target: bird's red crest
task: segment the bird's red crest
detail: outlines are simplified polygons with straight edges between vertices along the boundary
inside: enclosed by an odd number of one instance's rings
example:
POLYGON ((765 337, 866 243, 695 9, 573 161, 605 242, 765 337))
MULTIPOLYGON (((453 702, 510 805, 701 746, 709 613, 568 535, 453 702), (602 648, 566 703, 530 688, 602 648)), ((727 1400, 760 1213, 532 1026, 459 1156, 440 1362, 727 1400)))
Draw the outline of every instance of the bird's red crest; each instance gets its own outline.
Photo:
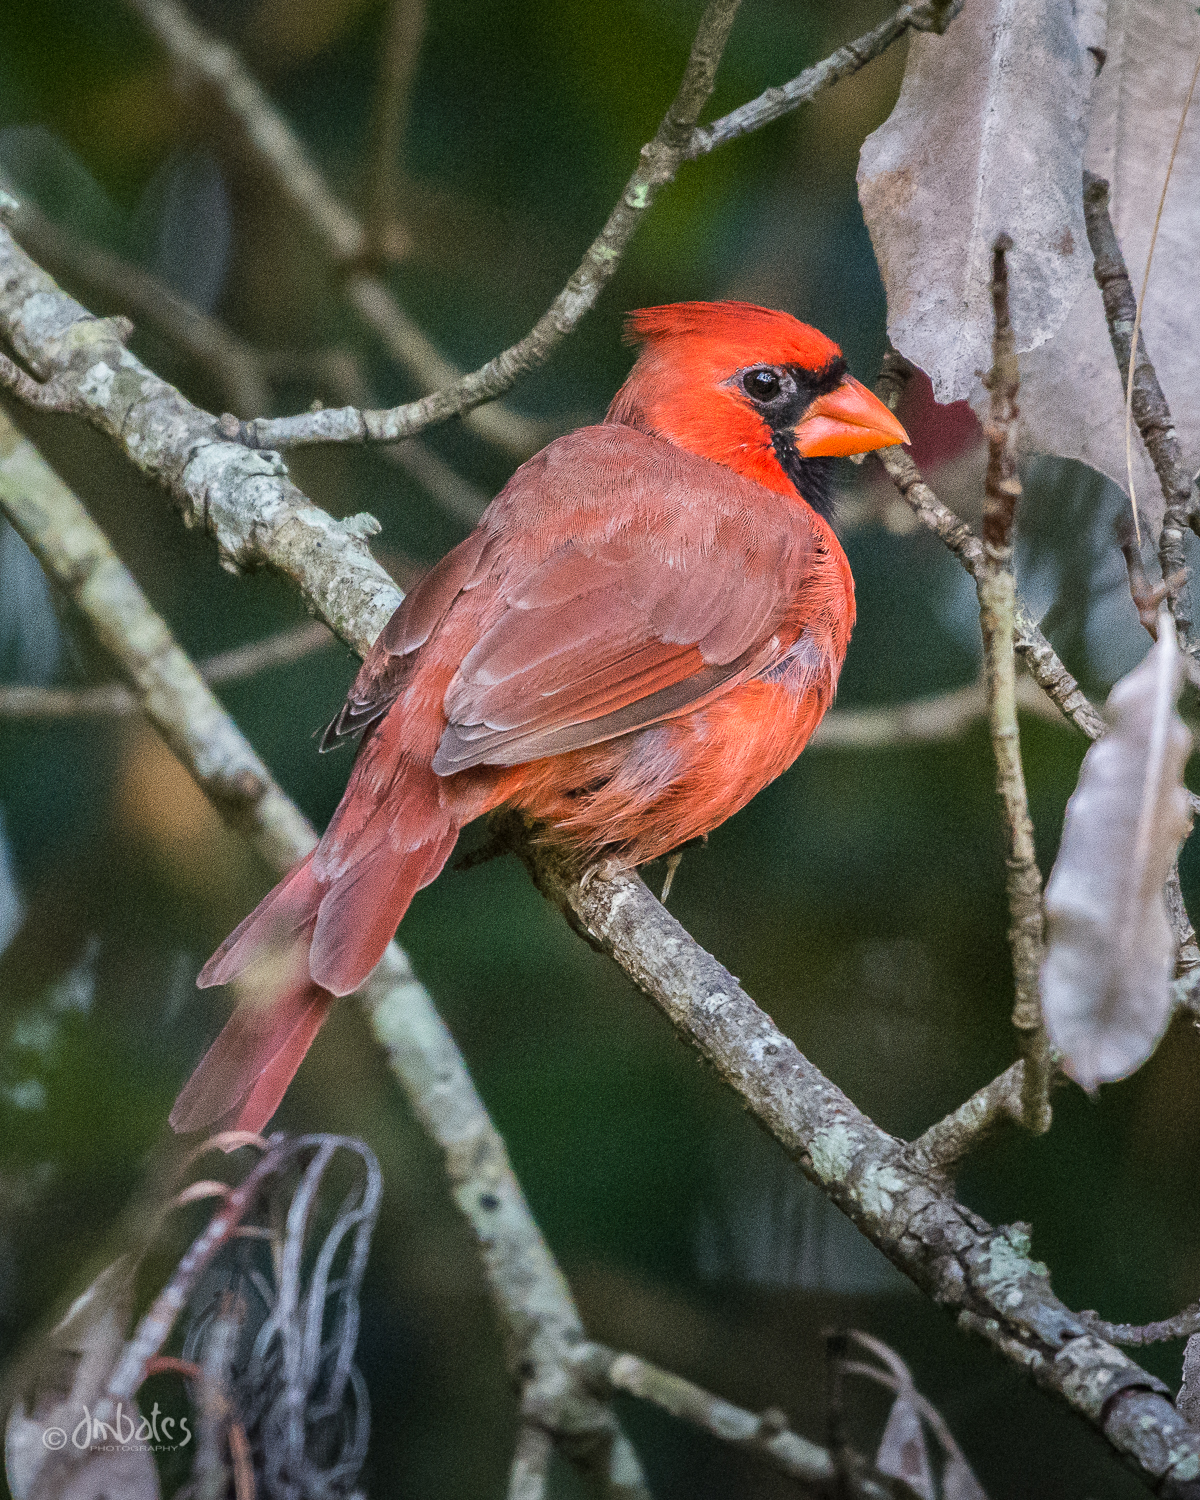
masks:
POLYGON ((732 368, 755 363, 796 364, 817 371, 842 355, 838 346, 821 332, 787 313, 749 303, 731 300, 716 303, 684 302, 631 311, 624 322, 627 342, 658 347, 673 343, 679 359, 687 360, 687 344, 732 368))

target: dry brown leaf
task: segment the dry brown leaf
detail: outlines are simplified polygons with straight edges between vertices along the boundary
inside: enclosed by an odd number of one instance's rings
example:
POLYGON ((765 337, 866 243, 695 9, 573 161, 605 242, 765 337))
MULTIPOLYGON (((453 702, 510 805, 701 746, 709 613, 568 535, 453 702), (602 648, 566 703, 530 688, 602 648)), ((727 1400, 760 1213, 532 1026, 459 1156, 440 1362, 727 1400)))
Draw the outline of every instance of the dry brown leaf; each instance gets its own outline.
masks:
POLYGON ((1063 0, 971 0, 943 36, 924 33, 913 36, 900 97, 890 117, 863 145, 858 175, 860 199, 887 291, 889 335, 898 350, 928 373, 941 403, 966 398, 979 389, 978 371, 990 368, 993 321, 990 287, 992 247, 1001 230, 1014 240, 1009 262, 1011 313, 1019 350, 1034 349, 1056 333, 1092 273, 1080 192, 1089 98, 1096 65, 1070 5, 1063 0))
POLYGON ((932 1470, 920 1416, 906 1389, 902 1387, 891 1409, 875 1461, 877 1472, 901 1481, 922 1500, 936 1500, 932 1470))
POLYGON ((986 1494, 964 1457, 960 1454, 954 1454, 948 1458, 942 1477, 942 1500, 987 1500, 986 1494))
POLYGON ((1170 1018, 1174 942, 1163 887, 1192 820, 1182 777, 1192 738, 1175 710, 1182 669, 1172 621, 1165 611, 1160 616, 1157 642, 1143 662, 1114 687, 1105 709, 1111 730, 1089 749, 1067 810, 1059 853, 1046 888, 1048 948, 1041 975, 1043 1013, 1051 1042, 1064 1055, 1064 1069, 1086 1089, 1130 1075, 1151 1055, 1170 1018))
MULTIPOLYGON (((1095 86, 1086 156, 1086 167, 1111 182, 1111 216, 1135 292, 1139 292, 1163 180, 1200 42, 1200 19, 1193 5, 1152 0, 1111 0, 1106 41, 1107 60, 1095 86)), ((1057 336, 1021 360, 1023 439, 1031 448, 1086 462, 1127 490, 1123 381, 1111 349, 1099 290, 1090 279, 1057 336)), ((1197 245, 1200 241, 1200 109, 1193 103, 1172 172, 1143 311, 1142 335, 1168 402, 1190 472, 1200 463, 1200 299, 1196 295, 1197 245)), ((1140 505, 1156 535, 1165 503, 1157 479, 1136 431, 1133 436, 1134 480, 1140 505)))

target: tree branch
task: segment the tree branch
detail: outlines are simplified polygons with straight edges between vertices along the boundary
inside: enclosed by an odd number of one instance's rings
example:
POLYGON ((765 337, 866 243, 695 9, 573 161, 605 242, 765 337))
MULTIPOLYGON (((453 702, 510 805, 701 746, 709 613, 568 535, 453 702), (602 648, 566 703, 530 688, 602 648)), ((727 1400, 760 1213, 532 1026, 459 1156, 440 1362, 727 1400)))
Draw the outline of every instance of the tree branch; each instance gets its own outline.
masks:
POLYGON ((1007 890, 1011 918, 1010 935, 1015 990, 1012 1021, 1019 1034, 1026 1065, 1023 1078, 1023 1121, 1036 1134, 1046 1133, 1051 1123, 1049 1088, 1053 1069, 1042 1019, 1039 975, 1044 952, 1044 908, 1021 755, 1016 706, 1014 642, 1015 584, 1012 568, 1013 528, 1021 487, 1017 471, 1018 405, 1019 374, 1014 336, 1009 314, 1006 255, 1013 241, 1002 234, 994 247, 992 289, 995 316, 994 361, 988 381, 991 408, 987 434, 989 450, 983 518, 983 554, 976 577, 989 706, 989 719, 1000 791, 1009 835, 1007 890))
MULTIPOLYGON (((830 1452, 789 1430, 784 1413, 773 1409, 759 1415, 745 1410, 679 1376, 628 1353, 618 1353, 599 1344, 586 1343, 573 1352, 572 1361, 594 1391, 609 1396, 622 1392, 654 1405, 678 1419, 698 1427, 734 1447, 765 1458, 778 1470, 808 1485, 828 1486, 837 1476, 830 1452)), ((868 1479, 861 1483, 856 1493, 871 1500, 886 1500, 887 1488, 868 1479)))
MULTIPOLYGON (((223 567, 239 572, 269 563, 298 585, 305 605, 361 655, 404 597, 385 570, 371 556, 364 539, 380 529, 372 516, 355 516, 339 522, 314 505, 291 483, 279 455, 252 452, 226 436, 214 417, 191 403, 123 347, 121 321, 96 319, 66 294, 31 260, 0 221, 0 333, 43 382, 56 384, 68 407, 113 440, 140 471, 168 491, 189 527, 201 527, 215 537, 223 567)), ((16 206, 10 198, 0 203, 0 220, 6 221, 16 206)))
MULTIPOLYGON (((1184 532, 1195 517, 1191 478, 1187 473, 1171 414, 1140 332, 1132 396, 1133 417, 1159 479, 1165 503, 1163 527, 1158 544, 1163 581, 1170 582, 1169 600, 1181 645, 1191 655, 1192 606, 1183 545, 1184 532)), ((1113 350, 1123 384, 1126 380, 1133 355, 1131 344, 1137 306, 1108 209, 1109 183, 1086 170, 1084 174, 1084 210, 1088 236, 1094 259, 1094 275, 1101 292, 1113 350)))
MULTIPOLYGON (((1034 679, 1064 714, 1091 739, 1099 738, 1107 728, 1102 713, 1092 704, 1042 633, 1018 592, 1014 599, 1014 644, 1034 679)), ((966 523, 941 502, 925 481, 911 456, 901 446, 880 450, 875 457, 922 524, 940 538, 977 583, 983 560, 983 544, 966 523)), ((911 364, 892 349, 885 356, 876 391, 893 411, 914 370, 911 364)))
MULTIPOLYGON (((102 683, 90 687, 70 688, 45 688, 13 684, 0 684, 0 719, 33 719, 79 717, 127 716, 140 710, 141 702, 135 691, 120 683, 102 683)), ((334 638, 322 623, 313 620, 260 641, 226 651, 198 664, 197 670, 209 686, 242 680, 269 669, 289 665, 331 643, 334 638)), ((6 462, 0 454, 0 498, 6 489, 6 462)), ((0 449, 7 423, 0 416, 0 449)))
MULTIPOLYGON (((312 231, 333 264, 348 268, 343 291, 361 318, 381 340, 391 357, 423 386, 440 387, 456 381, 461 375, 403 310, 379 277, 360 268, 369 250, 368 236, 358 218, 335 196, 298 137, 231 46, 208 35, 176 0, 127 0, 186 78, 198 80, 210 89, 239 128, 244 151, 312 231)), ((540 425, 500 405, 469 417, 477 433, 524 457, 544 441, 540 425)))
POLYGON ((391 0, 386 17, 377 88, 372 115, 368 161, 368 199, 365 217, 365 235, 369 252, 386 262, 398 258, 407 237, 402 225, 400 206, 400 167, 412 88, 425 27, 425 0, 391 0))
POLYGON ((16 238, 36 260, 56 274, 63 275, 144 325, 151 327, 206 371, 222 390, 230 410, 251 417, 266 411, 271 403, 259 353, 215 319, 204 314, 152 274, 93 245, 83 243, 27 201, 21 201, 7 217, 16 238))
POLYGON ((683 159, 695 160, 730 142, 788 115, 843 78, 851 75, 884 52, 910 29, 942 34, 961 9, 964 0, 912 0, 870 32, 838 49, 826 59, 783 85, 770 89, 706 126, 695 128, 683 159))

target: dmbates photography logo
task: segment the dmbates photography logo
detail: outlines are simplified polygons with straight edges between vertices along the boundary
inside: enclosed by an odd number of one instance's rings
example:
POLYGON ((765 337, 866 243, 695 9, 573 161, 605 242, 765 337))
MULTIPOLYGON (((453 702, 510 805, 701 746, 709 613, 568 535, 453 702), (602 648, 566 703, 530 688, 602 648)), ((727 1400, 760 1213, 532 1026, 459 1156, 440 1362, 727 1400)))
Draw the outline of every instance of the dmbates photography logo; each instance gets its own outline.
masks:
POLYGON ((110 1422, 94 1417, 86 1405, 81 1405, 79 1420, 70 1432, 59 1426, 49 1426, 42 1433, 42 1444, 52 1451, 60 1451, 70 1444, 80 1451, 167 1451, 185 1447, 193 1440, 186 1416, 178 1419, 163 1415, 156 1401, 148 1416, 139 1412, 125 1413, 123 1403, 118 1404, 110 1422))

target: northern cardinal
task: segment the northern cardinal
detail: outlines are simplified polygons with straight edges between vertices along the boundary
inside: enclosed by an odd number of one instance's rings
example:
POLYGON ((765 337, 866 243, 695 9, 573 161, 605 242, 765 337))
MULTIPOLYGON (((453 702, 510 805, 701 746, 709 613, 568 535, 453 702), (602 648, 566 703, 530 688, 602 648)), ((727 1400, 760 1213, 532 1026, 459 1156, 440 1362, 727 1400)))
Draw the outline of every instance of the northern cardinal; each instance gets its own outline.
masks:
POLYGON ((470 534, 409 593, 373 646, 322 745, 363 734, 346 793, 321 841, 216 951, 198 977, 201 987, 232 981, 265 951, 288 953, 270 1005, 243 1001, 186 1085, 170 1117, 177 1130, 193 1130, 237 1111, 236 1126, 258 1131, 272 1115, 333 1001, 357 988, 378 961, 413 898, 443 868, 463 825, 504 803, 519 808, 590 860, 608 855, 631 867, 667 854, 723 822, 795 761, 832 700, 856 612, 850 565, 829 523, 832 459, 909 441, 890 411, 850 375, 836 343, 785 313, 737 302, 676 304, 632 313, 627 331, 642 351, 602 423, 552 441, 517 471, 470 534))

